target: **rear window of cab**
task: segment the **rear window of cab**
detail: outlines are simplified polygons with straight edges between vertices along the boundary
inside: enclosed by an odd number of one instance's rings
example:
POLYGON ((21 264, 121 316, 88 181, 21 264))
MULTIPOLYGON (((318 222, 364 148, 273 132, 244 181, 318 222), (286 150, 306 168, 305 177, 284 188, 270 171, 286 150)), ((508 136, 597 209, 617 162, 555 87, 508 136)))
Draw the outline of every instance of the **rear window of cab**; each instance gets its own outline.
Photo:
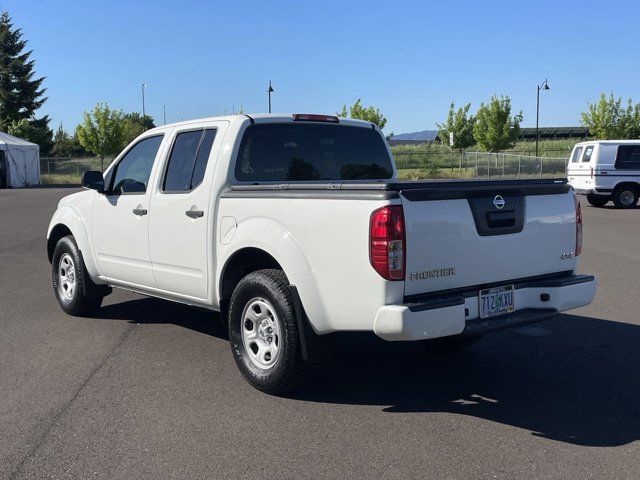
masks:
POLYGON ((377 130, 370 128, 329 124, 301 123, 257 124, 248 126, 242 138, 235 167, 236 180, 257 182, 262 181, 303 181, 370 180, 391 178, 393 173, 392 161, 383 138, 377 130))

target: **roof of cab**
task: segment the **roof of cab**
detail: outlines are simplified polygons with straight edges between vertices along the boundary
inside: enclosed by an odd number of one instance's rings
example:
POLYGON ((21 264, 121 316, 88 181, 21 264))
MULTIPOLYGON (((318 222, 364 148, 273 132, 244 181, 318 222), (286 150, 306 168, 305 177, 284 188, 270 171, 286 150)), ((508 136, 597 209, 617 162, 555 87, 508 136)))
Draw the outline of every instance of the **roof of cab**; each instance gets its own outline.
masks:
MULTIPOLYGON (((294 121, 293 114, 265 113, 250 113, 246 114, 239 114, 216 116, 187 120, 159 126, 146 132, 149 133, 156 131, 161 131, 171 127, 188 126, 208 121, 217 121, 221 120, 232 121, 249 121, 252 119, 257 123, 286 123, 294 121)), ((348 118, 339 117, 339 124, 352 126, 356 126, 370 128, 375 125, 370 122, 348 118)), ((324 122, 304 121, 299 123, 326 123, 324 122)))

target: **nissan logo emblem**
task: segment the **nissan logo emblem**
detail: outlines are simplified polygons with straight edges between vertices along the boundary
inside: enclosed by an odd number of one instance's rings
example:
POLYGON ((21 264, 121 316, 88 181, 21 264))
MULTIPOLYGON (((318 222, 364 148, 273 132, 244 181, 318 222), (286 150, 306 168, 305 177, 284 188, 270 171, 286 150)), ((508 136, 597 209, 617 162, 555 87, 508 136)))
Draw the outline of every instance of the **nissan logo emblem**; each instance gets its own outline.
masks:
POLYGON ((500 195, 496 195, 493 200, 493 202, 494 206, 498 209, 503 209, 506 203, 502 196, 500 195))

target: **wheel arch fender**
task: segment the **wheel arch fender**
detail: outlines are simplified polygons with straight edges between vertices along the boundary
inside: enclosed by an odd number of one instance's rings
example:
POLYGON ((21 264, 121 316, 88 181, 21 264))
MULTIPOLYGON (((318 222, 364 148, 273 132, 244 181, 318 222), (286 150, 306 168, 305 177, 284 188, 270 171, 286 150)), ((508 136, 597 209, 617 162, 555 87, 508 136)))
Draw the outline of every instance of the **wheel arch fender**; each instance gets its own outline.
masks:
POLYGON ((325 310, 322 303, 318 286, 313 273, 313 269, 298 242, 292 233, 277 221, 263 217, 256 217, 238 223, 231 242, 227 245, 221 245, 219 261, 216 270, 216 292, 221 308, 230 295, 228 290, 224 291, 225 276, 229 273, 228 267, 245 251, 261 252, 274 260, 277 265, 268 265, 268 268, 282 268, 290 284, 295 286, 307 317, 315 330, 322 330, 325 316, 325 310))
POLYGON ((94 282, 95 282, 99 274, 91 246, 88 230, 83 219, 81 212, 72 205, 65 205, 54 213, 47 232, 47 252, 50 263, 51 261, 55 247, 60 238, 69 234, 73 235, 77 245, 80 250, 86 268, 94 282))
POLYGON ((614 188, 614 192, 618 191, 626 187, 630 187, 634 189, 639 195, 640 193, 640 183, 636 181, 622 181, 618 183, 617 183, 614 188))

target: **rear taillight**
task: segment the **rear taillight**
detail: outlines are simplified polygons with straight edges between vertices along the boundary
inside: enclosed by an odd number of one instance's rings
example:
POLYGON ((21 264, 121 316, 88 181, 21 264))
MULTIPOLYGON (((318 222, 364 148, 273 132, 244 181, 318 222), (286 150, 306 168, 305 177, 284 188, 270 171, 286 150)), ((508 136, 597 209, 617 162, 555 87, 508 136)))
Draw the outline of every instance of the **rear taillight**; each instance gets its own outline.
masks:
POLYGON ((370 262, 374 269, 384 278, 388 280, 404 280, 405 272, 405 232, 402 205, 393 205, 380 208, 372 213, 370 219, 370 235, 369 244, 370 262))
POLYGON ((576 222, 576 236, 575 255, 576 257, 581 254, 582 249, 583 227, 581 205, 576 195, 574 195, 575 206, 576 222))
POLYGON ((592 166, 590 169, 590 177, 593 178, 594 176, 594 170, 592 166))

